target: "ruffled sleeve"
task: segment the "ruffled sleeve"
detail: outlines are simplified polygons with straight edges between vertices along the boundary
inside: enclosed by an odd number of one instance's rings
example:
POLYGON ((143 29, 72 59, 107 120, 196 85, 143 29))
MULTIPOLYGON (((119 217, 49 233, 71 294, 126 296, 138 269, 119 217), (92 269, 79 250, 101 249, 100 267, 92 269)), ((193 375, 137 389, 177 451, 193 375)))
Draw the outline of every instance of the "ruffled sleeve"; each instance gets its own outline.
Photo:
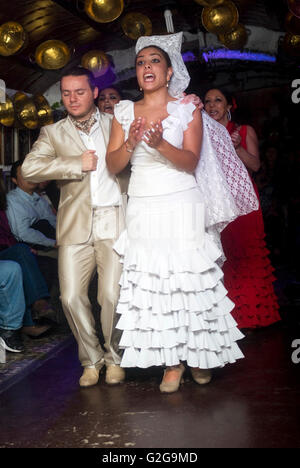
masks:
POLYGON ((122 126, 123 129, 125 133, 125 137, 127 138, 129 130, 131 124, 134 119, 134 104, 132 101, 128 100, 123 100, 114 106, 114 115, 117 120, 122 126))
POLYGON ((162 123, 164 131, 164 139, 176 147, 181 148, 183 143, 183 134, 185 130, 187 130, 189 124, 193 119, 193 114, 195 107, 192 103, 184 104, 179 100, 175 101, 170 101, 167 106, 168 116, 162 123))

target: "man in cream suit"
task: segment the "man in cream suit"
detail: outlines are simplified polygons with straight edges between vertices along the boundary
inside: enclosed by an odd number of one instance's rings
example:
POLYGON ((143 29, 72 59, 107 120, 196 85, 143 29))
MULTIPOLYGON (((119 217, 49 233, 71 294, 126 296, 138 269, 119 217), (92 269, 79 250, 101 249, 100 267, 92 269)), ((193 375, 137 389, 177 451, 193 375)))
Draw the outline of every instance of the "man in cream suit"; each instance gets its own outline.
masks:
POLYGON ((84 371, 79 383, 85 387, 97 384, 101 367, 106 366, 106 382, 110 384, 123 382, 125 375, 124 370, 120 368, 119 333, 115 328, 116 317, 115 312, 119 294, 119 280, 121 269, 118 256, 113 249, 113 245, 123 227, 123 214, 121 204, 121 193, 119 181, 107 171, 105 160, 106 148, 109 138, 112 115, 100 113, 94 104, 98 91, 94 84, 93 75, 86 69, 79 67, 65 73, 61 80, 61 91, 63 103, 68 113, 67 118, 56 123, 42 128, 38 139, 22 165, 22 173, 25 178, 37 182, 57 179, 61 193, 57 217, 57 244, 59 248, 59 275, 62 305, 70 326, 78 344, 79 355, 84 371), (103 351, 97 336, 88 293, 89 283, 96 269, 98 273, 98 301, 101 306, 101 325, 105 342, 103 351))

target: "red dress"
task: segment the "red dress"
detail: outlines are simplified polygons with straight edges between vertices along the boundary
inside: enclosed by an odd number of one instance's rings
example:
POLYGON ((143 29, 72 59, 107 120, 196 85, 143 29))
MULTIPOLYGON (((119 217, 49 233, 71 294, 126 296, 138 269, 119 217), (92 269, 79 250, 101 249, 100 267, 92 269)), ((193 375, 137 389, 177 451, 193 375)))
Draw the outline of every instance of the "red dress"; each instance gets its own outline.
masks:
MULTIPOLYGON (((275 278, 273 274, 274 269, 271 264, 268 256, 270 251, 266 248, 264 226, 261 208, 247 215, 240 217, 230 224, 223 230, 221 238, 226 260, 223 267, 225 287, 228 291, 228 297, 235 303, 235 307, 231 313, 237 322, 239 328, 253 328, 267 326, 282 319, 278 311, 279 307, 273 286, 275 278)), ((247 126, 241 126, 240 133, 242 147, 247 150, 246 140, 247 132, 247 126)), ((230 134, 235 130, 237 125, 230 121, 226 127, 230 134)), ((253 180, 252 181, 255 191, 258 197, 258 190, 253 180)))

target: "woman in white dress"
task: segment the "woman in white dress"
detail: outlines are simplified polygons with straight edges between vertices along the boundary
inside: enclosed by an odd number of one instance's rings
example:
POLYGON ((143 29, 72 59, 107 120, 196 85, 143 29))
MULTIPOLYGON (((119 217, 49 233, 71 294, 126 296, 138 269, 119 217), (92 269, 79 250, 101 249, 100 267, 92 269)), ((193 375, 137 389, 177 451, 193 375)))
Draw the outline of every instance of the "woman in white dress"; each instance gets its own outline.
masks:
POLYGON ((124 351, 121 366, 146 368, 152 366, 166 366, 160 391, 170 393, 178 390, 186 366, 190 367, 193 378, 198 384, 208 383, 211 378, 211 369, 232 363, 244 356, 235 342, 243 337, 230 313, 234 305, 227 297, 222 281, 222 271, 216 262, 222 253, 205 230, 205 187, 199 188, 194 173, 198 166, 203 136, 203 124, 202 113, 191 103, 185 104, 175 96, 181 94, 188 85, 189 77, 180 53, 182 33, 173 35, 145 37, 139 39, 137 43, 136 71, 138 82, 145 96, 139 102, 123 101, 116 105, 111 135, 106 157, 108 168, 114 174, 118 173, 131 161, 132 169, 128 192, 129 200, 126 217, 127 227, 115 245, 123 264, 120 297, 117 310, 121 318, 116 326, 123 331, 120 346, 124 351))

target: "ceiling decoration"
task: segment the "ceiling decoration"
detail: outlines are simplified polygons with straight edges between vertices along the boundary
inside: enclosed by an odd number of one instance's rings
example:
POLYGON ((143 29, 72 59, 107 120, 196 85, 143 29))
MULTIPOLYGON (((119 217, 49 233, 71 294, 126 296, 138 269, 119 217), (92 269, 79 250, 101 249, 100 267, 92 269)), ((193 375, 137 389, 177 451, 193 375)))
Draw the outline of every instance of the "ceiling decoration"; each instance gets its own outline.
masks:
POLYGON ((48 70, 57 70, 65 67, 70 60, 71 56, 71 52, 69 48, 63 41, 57 40, 49 40, 44 42, 38 46, 35 52, 35 60, 38 65, 42 68, 48 70))
POLYGON ((97 50, 92 50, 83 55, 81 62, 81 65, 86 68, 93 72, 94 76, 97 78, 103 76, 106 72, 110 64, 109 60, 107 56, 103 51, 97 50))
POLYGON ((4 56, 8 56, 13 55, 22 49, 25 44, 27 40, 27 35, 22 25, 14 21, 10 21, 5 23, 0 26, 0 55, 4 56))
MULTIPOLYGON (((21 32, 19 37, 11 33, 2 38, 0 33, 0 79, 4 80, 8 88, 32 94, 42 94, 58 81, 63 71, 81 63, 84 56, 89 53, 94 53, 90 66, 95 68, 102 74, 106 67, 104 55, 113 67, 112 52, 122 55, 122 51, 127 51, 134 47, 136 38, 144 34, 166 34, 165 12, 170 10, 175 32, 182 30, 187 34, 196 38, 189 46, 195 57, 195 61, 191 66, 201 68, 201 74, 205 71, 203 61, 199 60, 199 43, 197 37, 204 36, 204 43, 213 32, 219 45, 236 50, 252 44, 253 34, 250 39, 248 33, 251 26, 264 28, 271 35, 276 31, 282 31, 286 35, 279 44, 280 65, 289 67, 297 63, 300 37, 299 24, 297 16, 300 12, 300 0, 294 0, 208 0, 129 0, 15 0, 10 2, 4 0, 0 13, 0 29, 6 23, 13 21, 22 27, 26 37, 21 32), (46 54, 44 46, 49 40, 53 47, 56 40, 66 44, 59 54, 52 46, 46 54), (39 54, 40 48, 45 52, 39 54), (7 45, 14 44, 11 49, 7 45)), ((107 74, 113 73, 112 67, 107 67, 107 74)), ((254 49, 260 51, 260 45, 258 41, 254 49)), ((127 57, 122 57, 123 62, 127 57)))
POLYGON ((108 23, 113 21, 117 19, 121 14, 124 8, 124 0, 85 0, 84 8, 87 15, 93 20, 100 23, 108 23))

